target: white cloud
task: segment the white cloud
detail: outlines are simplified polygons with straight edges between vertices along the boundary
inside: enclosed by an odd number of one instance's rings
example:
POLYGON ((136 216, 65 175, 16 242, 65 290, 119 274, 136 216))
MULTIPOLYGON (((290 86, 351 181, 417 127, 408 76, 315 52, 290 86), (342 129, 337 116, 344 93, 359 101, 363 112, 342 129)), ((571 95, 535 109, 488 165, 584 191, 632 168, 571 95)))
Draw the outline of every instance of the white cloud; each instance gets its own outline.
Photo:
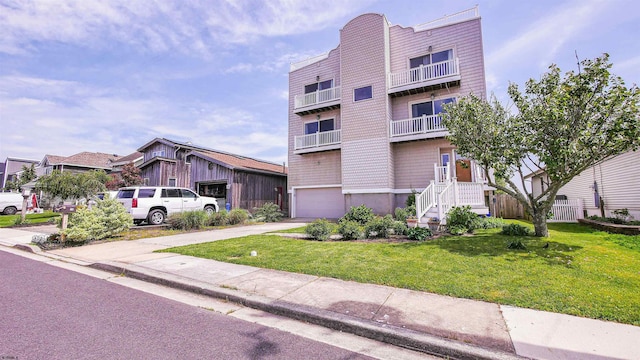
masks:
POLYGON ((61 81, 41 78, 13 76, 1 78, 0 107, 2 114, 2 129, 0 133, 0 154, 7 156, 20 156, 39 160, 45 153, 66 156, 83 151, 96 151, 126 155, 155 137, 165 137, 179 140, 184 139, 217 149, 260 158, 285 159, 287 151, 287 134, 286 123, 275 126, 261 121, 256 113, 219 103, 205 103, 198 100, 179 100, 160 97, 140 98, 122 96, 118 91, 90 86, 79 82, 61 81))
POLYGON ((488 67, 499 69, 502 64, 518 62, 524 59, 535 59, 537 66, 546 67, 565 43, 573 37, 590 28, 593 22, 599 20, 599 15, 605 7, 610 5, 603 0, 571 2, 569 6, 549 9, 549 16, 545 17, 534 23, 523 32, 519 33, 487 56, 488 67))
POLYGON ((122 0, 99 1, 81 0, 57 0, 59 1, 11 2, 0 3, 0 51, 12 55, 25 54, 36 50, 33 42, 58 42, 93 48, 108 48, 114 40, 143 52, 162 53, 170 51, 177 51, 189 56, 211 57, 227 44, 242 43, 260 38, 312 32, 333 25, 372 1, 366 0, 344 2, 340 0, 310 1, 284 0, 263 2, 254 0, 189 2, 178 1, 122 0))
POLYGON ((335 26, 337 21, 342 20, 346 16, 350 15, 372 2, 371 0, 346 1, 340 0, 309 1, 291 0, 274 0, 262 2, 247 0, 240 0, 222 4, 213 11, 208 14, 207 24, 214 30, 212 34, 225 42, 236 43, 243 43, 264 36, 279 36, 301 34, 321 30, 329 26, 335 26))

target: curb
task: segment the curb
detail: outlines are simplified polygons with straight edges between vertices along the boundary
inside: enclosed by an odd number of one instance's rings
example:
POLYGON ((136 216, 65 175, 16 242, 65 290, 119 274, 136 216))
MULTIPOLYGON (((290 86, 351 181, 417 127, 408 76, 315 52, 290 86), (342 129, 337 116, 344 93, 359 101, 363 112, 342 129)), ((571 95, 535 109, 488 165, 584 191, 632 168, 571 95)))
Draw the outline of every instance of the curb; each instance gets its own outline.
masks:
POLYGON ((517 355, 499 350, 492 350, 411 330, 388 325, 384 325, 368 320, 356 318, 325 310, 279 300, 275 300, 256 295, 249 295, 236 290, 224 288, 194 280, 133 265, 125 265, 115 262, 91 263, 89 267, 157 284, 229 301, 248 307, 274 314, 353 334, 400 347, 433 355, 442 356, 458 359, 526 359, 517 355))

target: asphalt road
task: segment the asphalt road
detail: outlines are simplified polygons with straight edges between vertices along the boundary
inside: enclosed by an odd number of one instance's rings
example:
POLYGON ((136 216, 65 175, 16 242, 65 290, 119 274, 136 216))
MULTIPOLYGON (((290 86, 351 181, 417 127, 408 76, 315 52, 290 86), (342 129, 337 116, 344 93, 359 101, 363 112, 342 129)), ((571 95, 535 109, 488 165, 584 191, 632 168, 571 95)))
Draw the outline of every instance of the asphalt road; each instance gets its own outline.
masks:
POLYGON ((177 302, 8 253, 0 251, 0 359, 254 359, 370 359, 363 355, 266 327, 177 302))

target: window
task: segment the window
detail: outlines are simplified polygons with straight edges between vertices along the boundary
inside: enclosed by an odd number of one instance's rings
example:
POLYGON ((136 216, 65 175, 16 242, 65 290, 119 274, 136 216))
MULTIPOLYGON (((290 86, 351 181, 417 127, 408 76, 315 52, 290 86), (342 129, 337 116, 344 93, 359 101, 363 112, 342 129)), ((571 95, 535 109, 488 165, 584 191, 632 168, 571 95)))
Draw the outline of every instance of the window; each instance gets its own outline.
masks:
POLYGON ((181 194, 180 189, 172 189, 168 188, 170 189, 162 189, 161 196, 162 197, 176 198, 180 198, 181 196, 181 194))
POLYGON ((448 49, 450 50, 443 51, 422 56, 410 59, 410 68, 416 68, 422 65, 427 65, 431 64, 445 61, 453 59, 453 53, 452 49, 448 49))
POLYGON ((119 190, 118 195, 117 193, 117 198, 122 199, 129 199, 133 198, 135 193, 135 189, 126 189, 122 190, 119 190))
POLYGON ((331 131, 335 130, 334 119, 327 119, 325 120, 321 120, 310 122, 304 124, 305 128, 305 135, 314 134, 318 132, 322 132, 331 131))
POLYGON ((441 113, 445 110, 443 108, 444 104, 455 102, 455 98, 447 98, 438 100, 425 102, 421 103, 412 104, 411 106, 412 118, 420 117, 424 115, 436 115, 441 113))
POLYGON ((169 178, 168 181, 168 186, 176 186, 176 182, 177 182, 176 178, 169 178))
POLYGON ((150 182, 150 178, 146 177, 143 180, 143 185, 148 186, 150 182))
POLYGON ((444 154, 441 154, 442 166, 446 166, 450 161, 450 154, 446 153, 442 153, 444 154))
POLYGON ((316 91, 328 89, 333 87, 333 79, 329 80, 328 80, 311 84, 305 86, 305 94, 311 93, 316 91))
POLYGON ((163 151, 153 151, 152 153, 152 157, 163 157, 165 156, 165 152, 163 151))
POLYGON ((354 89, 354 101, 358 101, 372 98, 372 86, 365 86, 367 87, 358 88, 354 89))
POLYGON ((182 197, 185 198, 196 198, 197 196, 195 193, 187 189, 180 189, 182 197))
POLYGON ((139 188, 138 198, 153 198, 155 194, 156 189, 153 188, 149 189, 145 189, 141 188, 140 190, 139 188))

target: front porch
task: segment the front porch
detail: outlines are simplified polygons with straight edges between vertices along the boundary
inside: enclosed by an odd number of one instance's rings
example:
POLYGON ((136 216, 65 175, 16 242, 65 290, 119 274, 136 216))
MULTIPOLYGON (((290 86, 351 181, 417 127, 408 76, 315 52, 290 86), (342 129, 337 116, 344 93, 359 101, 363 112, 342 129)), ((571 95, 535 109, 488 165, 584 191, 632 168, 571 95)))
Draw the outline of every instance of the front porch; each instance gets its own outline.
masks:
POLYGON ((428 221, 434 218, 438 220, 440 224, 446 224, 446 215, 453 207, 460 206, 470 206, 473 211, 480 215, 485 215, 489 213, 489 209, 485 201, 485 191, 491 190, 486 184, 486 180, 480 167, 475 162, 471 162, 473 175, 472 182, 459 182, 456 178, 451 176, 451 172, 450 165, 440 166, 434 163, 435 180, 430 181, 429 186, 419 194, 416 195, 416 216, 422 226, 427 226, 428 221))

